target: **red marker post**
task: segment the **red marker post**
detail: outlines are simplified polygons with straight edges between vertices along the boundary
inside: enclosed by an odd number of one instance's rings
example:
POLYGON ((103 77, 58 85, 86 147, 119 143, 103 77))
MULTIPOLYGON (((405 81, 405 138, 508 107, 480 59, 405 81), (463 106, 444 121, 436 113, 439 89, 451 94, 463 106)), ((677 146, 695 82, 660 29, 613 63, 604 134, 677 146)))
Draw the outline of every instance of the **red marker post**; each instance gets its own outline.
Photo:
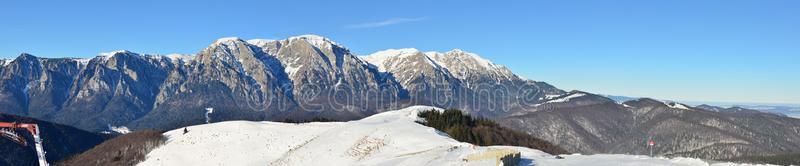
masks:
POLYGON ((648 140, 648 145, 650 148, 650 155, 652 158, 653 154, 653 148, 655 145, 655 141, 651 139, 648 140))

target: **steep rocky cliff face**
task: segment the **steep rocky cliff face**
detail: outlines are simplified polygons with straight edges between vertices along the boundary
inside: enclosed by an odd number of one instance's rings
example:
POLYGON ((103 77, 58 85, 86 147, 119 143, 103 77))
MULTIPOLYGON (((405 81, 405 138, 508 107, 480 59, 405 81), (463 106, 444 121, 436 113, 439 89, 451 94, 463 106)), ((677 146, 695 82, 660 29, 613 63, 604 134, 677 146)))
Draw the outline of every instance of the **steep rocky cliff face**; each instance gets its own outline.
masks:
POLYGON ((423 52, 413 49, 383 51, 367 57, 356 57, 344 46, 324 37, 312 35, 304 35, 281 40, 244 40, 237 38, 221 38, 194 55, 149 55, 123 51, 104 53, 92 59, 60 58, 40 58, 25 53, 12 61, 2 61, 0 87, 0 112, 30 116, 73 126, 92 131, 104 131, 113 126, 126 126, 136 129, 170 129, 192 124, 206 123, 206 108, 215 108, 216 112, 207 116, 214 121, 241 119, 258 120, 308 119, 318 117, 343 120, 360 118, 383 111, 419 104, 467 110, 479 116, 498 117, 526 109, 540 101, 543 96, 565 93, 549 84, 519 78, 506 68, 483 59, 475 54, 457 50, 445 53, 423 52))
POLYGON ((350 118, 363 117, 370 114, 374 114, 376 109, 384 109, 391 103, 400 99, 407 98, 406 91, 395 80, 380 73, 360 58, 354 55, 345 47, 326 38, 312 35, 304 35, 282 40, 267 41, 259 40, 251 41, 251 43, 271 55, 275 56, 281 63, 292 84, 294 100, 298 107, 296 110, 312 111, 324 115, 336 115, 350 118), (326 110, 338 110, 336 111, 324 111, 326 110))
POLYGON ((180 127, 189 124, 205 123, 205 108, 214 107, 224 116, 218 116, 216 120, 233 119, 260 120, 266 117, 265 110, 278 110, 280 105, 275 103, 291 103, 291 87, 279 61, 273 57, 266 54, 259 49, 238 38, 224 38, 216 41, 198 54, 189 62, 177 69, 173 70, 161 87, 162 91, 158 94, 157 101, 153 103, 155 108, 147 115, 131 123, 129 127, 138 128, 167 129, 180 127))
POLYGON ((526 110, 538 103, 546 96, 559 95, 565 92, 543 82, 538 82, 521 78, 514 74, 507 68, 484 59, 475 54, 456 49, 445 53, 433 52, 424 52, 414 49, 392 49, 378 52, 362 58, 380 70, 393 77, 405 88, 410 92, 410 101, 413 103, 468 110, 473 114, 484 117, 500 117, 516 112, 526 110))
POLYGON ((138 118, 150 111, 156 95, 160 91, 159 87, 166 77, 173 65, 165 60, 137 54, 125 51, 120 51, 102 55, 92 59, 80 59, 64 58, 54 59, 40 58, 27 54, 23 54, 3 67, 0 83, 0 104, 3 112, 40 118, 56 122, 78 126, 90 130, 98 130, 104 128, 108 125, 121 125, 138 118))

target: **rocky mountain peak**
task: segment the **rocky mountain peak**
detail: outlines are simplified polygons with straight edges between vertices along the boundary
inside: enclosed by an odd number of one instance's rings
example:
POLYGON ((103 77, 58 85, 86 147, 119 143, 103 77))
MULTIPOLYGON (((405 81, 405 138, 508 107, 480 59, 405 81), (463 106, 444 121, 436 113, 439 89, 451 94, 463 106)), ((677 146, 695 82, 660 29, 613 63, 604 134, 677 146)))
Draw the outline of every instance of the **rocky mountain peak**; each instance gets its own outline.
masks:
POLYGON ((230 55, 231 51, 241 51, 238 49, 247 49, 247 47, 250 47, 249 43, 237 37, 224 37, 226 38, 221 38, 216 40, 205 49, 204 51, 215 49, 223 49, 223 51, 227 51, 230 55))
POLYGON ((130 51, 126 50, 116 50, 118 51, 107 52, 101 53, 97 56, 102 57, 111 58, 115 56, 122 55, 139 55, 136 53, 134 53, 130 51))
POLYGON ((205 64, 215 63, 220 61, 225 62, 230 65, 238 64, 247 60, 253 60, 249 58, 253 57, 256 51, 255 49, 251 48, 252 45, 237 37, 224 37, 216 40, 206 48, 199 53, 194 59, 200 63, 205 64))
MULTIPOLYGON (((9 61, 8 64, 4 64, 7 66, 9 65, 18 66, 15 68, 24 69, 30 69, 30 68, 39 66, 41 62, 40 63, 40 58, 30 54, 26 53, 22 53, 22 54, 12 61, 9 61)), ((26 71, 22 70, 24 71, 22 72, 28 72, 26 71)))
POLYGON ((455 49, 442 54, 434 54, 436 55, 440 55, 434 58, 444 60, 446 61, 452 59, 457 59, 463 62, 467 65, 471 65, 474 67, 479 67, 485 69, 495 69, 503 67, 495 64, 490 61, 485 59, 474 53, 464 51, 460 49, 455 49))
POLYGON ((291 42, 304 41, 310 44, 315 47, 322 49, 330 49, 335 46, 336 47, 345 48, 328 38, 323 37, 318 35, 308 34, 306 35, 302 35, 298 36, 290 37, 287 39, 291 44, 291 42))
POLYGON ((22 53, 13 61, 25 61, 38 60, 39 58, 31 54, 27 53, 22 53))
POLYGON ((410 56, 421 53, 418 49, 414 48, 403 48, 399 49, 389 49, 381 51, 376 52, 364 57, 368 57, 372 59, 382 59, 384 60, 388 58, 397 57, 403 57, 410 56))
POLYGON ((37 57, 27 53, 23 53, 12 61, 7 61, 8 64, 4 64, 5 69, 3 69, 1 73, 5 76, 0 76, 7 78, 11 75, 16 75, 21 76, 26 79, 38 78, 43 71, 41 63, 41 59, 37 57))
POLYGON ((484 74, 486 72, 508 78, 514 76, 512 72, 501 65, 497 65, 487 60, 482 58, 476 54, 457 49, 444 53, 432 51, 430 52, 422 52, 414 48, 405 48, 401 49, 390 49, 376 52, 367 56, 361 58, 375 65, 385 72, 387 68, 392 67, 400 60, 411 57, 423 57, 430 60, 430 64, 437 67, 441 67, 450 70, 455 75, 462 79, 466 78, 468 74, 478 72, 484 74))
MULTIPOLYGON (((420 51, 414 48, 404 48, 402 49, 390 49, 382 51, 379 51, 370 55, 361 57, 364 60, 377 67, 380 71, 385 72, 393 69, 404 63, 418 63, 422 62, 423 65, 429 65, 435 68, 441 68, 441 65, 437 63, 431 58, 420 51)), ((413 65, 407 67, 418 67, 413 65)))
POLYGON ((460 79, 485 79, 499 81, 504 80, 519 79, 516 75, 504 66, 495 64, 492 62, 482 58, 478 55, 474 53, 464 51, 460 49, 456 49, 443 53, 429 52, 425 54, 430 57, 447 69, 456 77, 460 79))
POLYGON ((278 40, 266 39, 252 39, 245 41, 248 43, 259 47, 263 47, 270 43, 276 42, 278 40))
POLYGON ((212 45, 228 44, 238 42, 244 42, 243 40, 237 37, 222 37, 224 38, 217 39, 212 45))
POLYGON ((76 59, 75 61, 79 62, 79 64, 87 64, 93 60, 108 67, 116 68, 121 63, 126 63, 122 61, 128 61, 132 60, 141 61, 139 60, 149 61, 149 58, 144 55, 126 50, 119 50, 116 51, 101 53, 96 57, 92 59, 76 59))

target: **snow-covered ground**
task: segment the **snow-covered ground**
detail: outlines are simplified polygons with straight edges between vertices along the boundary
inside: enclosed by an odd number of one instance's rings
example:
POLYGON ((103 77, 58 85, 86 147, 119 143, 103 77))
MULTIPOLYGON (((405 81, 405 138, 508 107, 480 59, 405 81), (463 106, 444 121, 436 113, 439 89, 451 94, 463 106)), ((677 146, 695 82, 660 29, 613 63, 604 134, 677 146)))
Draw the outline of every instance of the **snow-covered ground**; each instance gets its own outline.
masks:
MULTIPOLYGON (((378 114, 360 120, 347 122, 321 122, 298 124, 267 122, 229 121, 188 127, 189 132, 184 134, 182 128, 164 133, 168 138, 167 143, 149 153, 146 160, 138 165, 323 165, 492 165, 496 163, 495 159, 475 160, 466 160, 468 156, 479 155, 487 151, 514 150, 521 152, 520 165, 710 165, 702 160, 683 158, 672 159, 625 155, 563 155, 564 159, 557 159, 553 156, 534 149, 506 146, 494 146, 482 147, 456 141, 433 129, 416 123, 418 112, 439 108, 423 106, 416 106, 378 114)), ((731 165, 726 163, 719 163, 713 165, 731 165)))

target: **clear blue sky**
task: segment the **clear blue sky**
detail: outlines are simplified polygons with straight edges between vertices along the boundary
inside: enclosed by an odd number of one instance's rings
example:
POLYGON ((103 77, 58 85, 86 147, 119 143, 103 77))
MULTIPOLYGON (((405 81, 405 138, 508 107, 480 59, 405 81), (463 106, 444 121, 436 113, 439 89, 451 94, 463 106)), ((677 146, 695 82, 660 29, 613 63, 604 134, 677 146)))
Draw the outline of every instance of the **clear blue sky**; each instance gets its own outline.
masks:
POLYGON ((64 1, 14 0, 0 2, 0 58, 13 58, 23 51, 42 57, 91 57, 100 52, 124 49, 142 53, 195 53, 220 37, 236 36, 246 39, 258 38, 277 39, 304 34, 320 34, 343 44, 358 54, 367 54, 383 49, 413 47, 423 50, 445 51, 458 48, 477 53, 490 60, 507 66, 518 74, 531 79, 545 81, 567 90, 576 89, 599 93, 679 100, 745 102, 800 103, 800 0, 736 0, 564 1, 560 0, 500 2, 478 1, 347 1, 276 1, 270 2, 221 0, 209 1, 64 1))

